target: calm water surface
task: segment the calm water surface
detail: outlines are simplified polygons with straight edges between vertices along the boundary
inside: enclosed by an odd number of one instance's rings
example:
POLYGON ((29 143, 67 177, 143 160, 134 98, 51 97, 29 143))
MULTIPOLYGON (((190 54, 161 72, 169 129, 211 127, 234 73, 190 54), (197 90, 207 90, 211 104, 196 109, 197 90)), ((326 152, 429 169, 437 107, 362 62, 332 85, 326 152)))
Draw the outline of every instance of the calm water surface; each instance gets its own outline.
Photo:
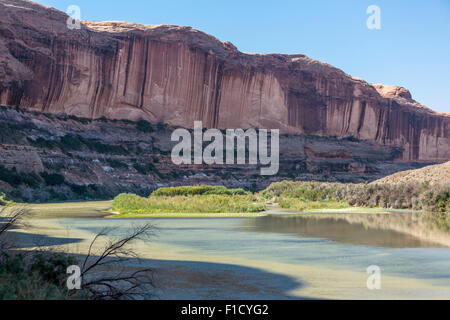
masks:
POLYGON ((391 215, 381 214, 323 214, 271 215, 259 218, 201 219, 92 219, 87 218, 61 219, 58 223, 96 233, 105 226, 118 227, 119 232, 125 232, 138 223, 150 222, 157 227, 157 235, 152 242, 175 246, 187 254, 192 253, 205 256, 214 255, 237 257, 298 265, 304 264, 322 266, 340 270, 364 272, 369 265, 379 265, 384 274, 401 277, 432 280, 433 285, 450 287, 450 234, 436 232, 428 225, 423 225, 415 218, 413 213, 396 213, 391 215))

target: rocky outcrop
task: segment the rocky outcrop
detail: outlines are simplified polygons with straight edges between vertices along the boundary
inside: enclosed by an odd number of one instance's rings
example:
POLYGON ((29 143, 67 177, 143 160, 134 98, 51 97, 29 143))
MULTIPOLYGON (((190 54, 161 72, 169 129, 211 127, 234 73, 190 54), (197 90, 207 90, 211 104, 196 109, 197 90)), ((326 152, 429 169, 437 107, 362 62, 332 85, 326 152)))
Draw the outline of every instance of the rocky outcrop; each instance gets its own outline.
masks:
POLYGON ((122 22, 83 22, 81 30, 69 30, 66 25, 67 16, 62 12, 27 1, 15 0, 0 0, 0 104, 53 113, 62 113, 92 118, 100 118, 160 121, 176 126, 192 127, 194 120, 202 120, 205 126, 223 128, 279 128, 282 132, 323 136, 350 137, 401 149, 396 160, 412 161, 444 161, 450 159, 450 115, 431 111, 412 99, 410 93, 405 88, 369 84, 325 63, 313 60, 303 55, 261 54, 247 54, 239 52, 230 42, 223 43, 213 37, 192 28, 166 25, 146 26, 122 22))
POLYGON ((14 169, 21 172, 27 172, 38 173, 44 171, 44 168, 41 160, 38 154, 34 148, 25 146, 7 145, 0 144, 0 164, 9 169, 14 169))
POLYGON ((92 199, 111 198, 122 192, 131 192, 148 196, 151 190, 161 186, 193 185, 200 184, 223 185, 234 188, 241 187, 255 191, 263 189, 273 182, 288 179, 351 182, 373 181, 391 173, 421 167, 427 163, 394 162, 399 149, 357 140, 306 135, 280 135, 280 170, 276 176, 260 176, 260 166, 247 164, 243 165, 175 165, 170 158, 171 151, 176 142, 171 141, 170 136, 175 128, 162 125, 154 125, 151 130, 143 130, 137 122, 102 119, 96 120, 2 107, 0 111, 0 193, 5 192, 12 194, 18 190, 29 201, 40 201, 74 199, 92 199))

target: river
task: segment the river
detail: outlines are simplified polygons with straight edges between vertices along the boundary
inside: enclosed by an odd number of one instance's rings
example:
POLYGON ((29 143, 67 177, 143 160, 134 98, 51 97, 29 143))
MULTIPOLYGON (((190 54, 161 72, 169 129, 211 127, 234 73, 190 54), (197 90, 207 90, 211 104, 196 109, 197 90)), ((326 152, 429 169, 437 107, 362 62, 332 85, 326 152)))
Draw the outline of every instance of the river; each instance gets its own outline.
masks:
POLYGON ((139 250, 144 258, 143 263, 154 268, 160 282, 155 296, 160 299, 322 299, 450 299, 450 234, 437 228, 417 213, 407 212, 392 212, 388 214, 347 213, 343 212, 328 214, 296 214, 273 211, 267 216, 255 218, 139 219, 107 219, 100 217, 98 209, 89 217, 89 209, 80 217, 74 218, 63 214, 39 219, 41 233, 56 237, 56 233, 47 231, 60 228, 55 244, 71 245, 72 249, 77 248, 77 242, 92 236, 104 227, 114 227, 117 234, 126 233, 137 224, 150 223, 155 226, 155 234, 150 241, 139 244, 139 250), (377 266, 380 271, 380 288, 370 290, 367 285, 368 266, 377 266))

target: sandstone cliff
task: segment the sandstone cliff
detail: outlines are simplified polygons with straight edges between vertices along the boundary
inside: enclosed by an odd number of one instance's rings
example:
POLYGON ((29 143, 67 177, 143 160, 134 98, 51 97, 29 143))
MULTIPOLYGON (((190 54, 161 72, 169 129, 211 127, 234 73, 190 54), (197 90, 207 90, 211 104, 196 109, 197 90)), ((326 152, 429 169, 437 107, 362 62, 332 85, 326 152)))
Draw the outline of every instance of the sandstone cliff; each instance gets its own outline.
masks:
POLYGON ((166 25, 146 26, 121 22, 83 22, 81 30, 69 30, 66 26, 67 16, 60 11, 23 0, 0 0, 0 104, 45 112, 70 114, 83 117, 159 121, 176 126, 192 126, 194 120, 202 120, 206 127, 230 128, 239 127, 280 128, 282 132, 324 136, 353 137, 382 145, 401 148, 397 160, 412 161, 444 161, 450 159, 450 115, 433 112, 415 101, 407 90, 400 87, 373 85, 350 76, 338 69, 302 55, 262 54, 242 54, 230 42, 223 43, 213 37, 192 28, 166 25))
POLYGON ((273 182, 286 179, 352 182, 373 181, 395 172, 421 167, 428 163, 414 163, 394 161, 398 149, 350 139, 300 135, 280 135, 280 170, 276 176, 260 176, 260 165, 174 165, 170 159, 171 150, 176 143, 171 141, 170 136, 175 128, 160 124, 141 127, 139 122, 100 119, 96 120, 0 107, 0 193, 5 192, 13 198, 34 202, 54 200, 111 198, 122 192, 131 192, 148 196, 151 190, 161 186, 192 185, 200 184, 223 185, 234 188, 241 187, 254 191, 263 189, 273 182))

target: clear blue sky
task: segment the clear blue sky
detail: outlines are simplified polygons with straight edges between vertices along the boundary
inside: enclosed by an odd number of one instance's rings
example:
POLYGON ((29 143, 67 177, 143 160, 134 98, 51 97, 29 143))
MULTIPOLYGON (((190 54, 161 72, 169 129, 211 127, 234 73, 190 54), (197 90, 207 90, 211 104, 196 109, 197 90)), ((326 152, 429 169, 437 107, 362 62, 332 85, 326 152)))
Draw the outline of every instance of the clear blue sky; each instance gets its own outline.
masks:
POLYGON ((403 86, 409 89, 416 100, 437 111, 450 112, 450 0, 340 0, 281 0, 277 1, 233 0, 222 1, 210 0, 123 0, 117 1, 95 0, 38 0, 38 2, 65 11, 69 5, 77 5, 81 8, 82 20, 100 21, 117 20, 149 24, 170 24, 191 26, 213 35, 222 41, 230 41, 244 52, 275 53, 301 53, 340 68, 350 75, 362 78, 371 83, 380 83, 403 86), (373 3, 381 8, 381 30, 369 30, 366 26, 367 15, 366 8, 373 3))

